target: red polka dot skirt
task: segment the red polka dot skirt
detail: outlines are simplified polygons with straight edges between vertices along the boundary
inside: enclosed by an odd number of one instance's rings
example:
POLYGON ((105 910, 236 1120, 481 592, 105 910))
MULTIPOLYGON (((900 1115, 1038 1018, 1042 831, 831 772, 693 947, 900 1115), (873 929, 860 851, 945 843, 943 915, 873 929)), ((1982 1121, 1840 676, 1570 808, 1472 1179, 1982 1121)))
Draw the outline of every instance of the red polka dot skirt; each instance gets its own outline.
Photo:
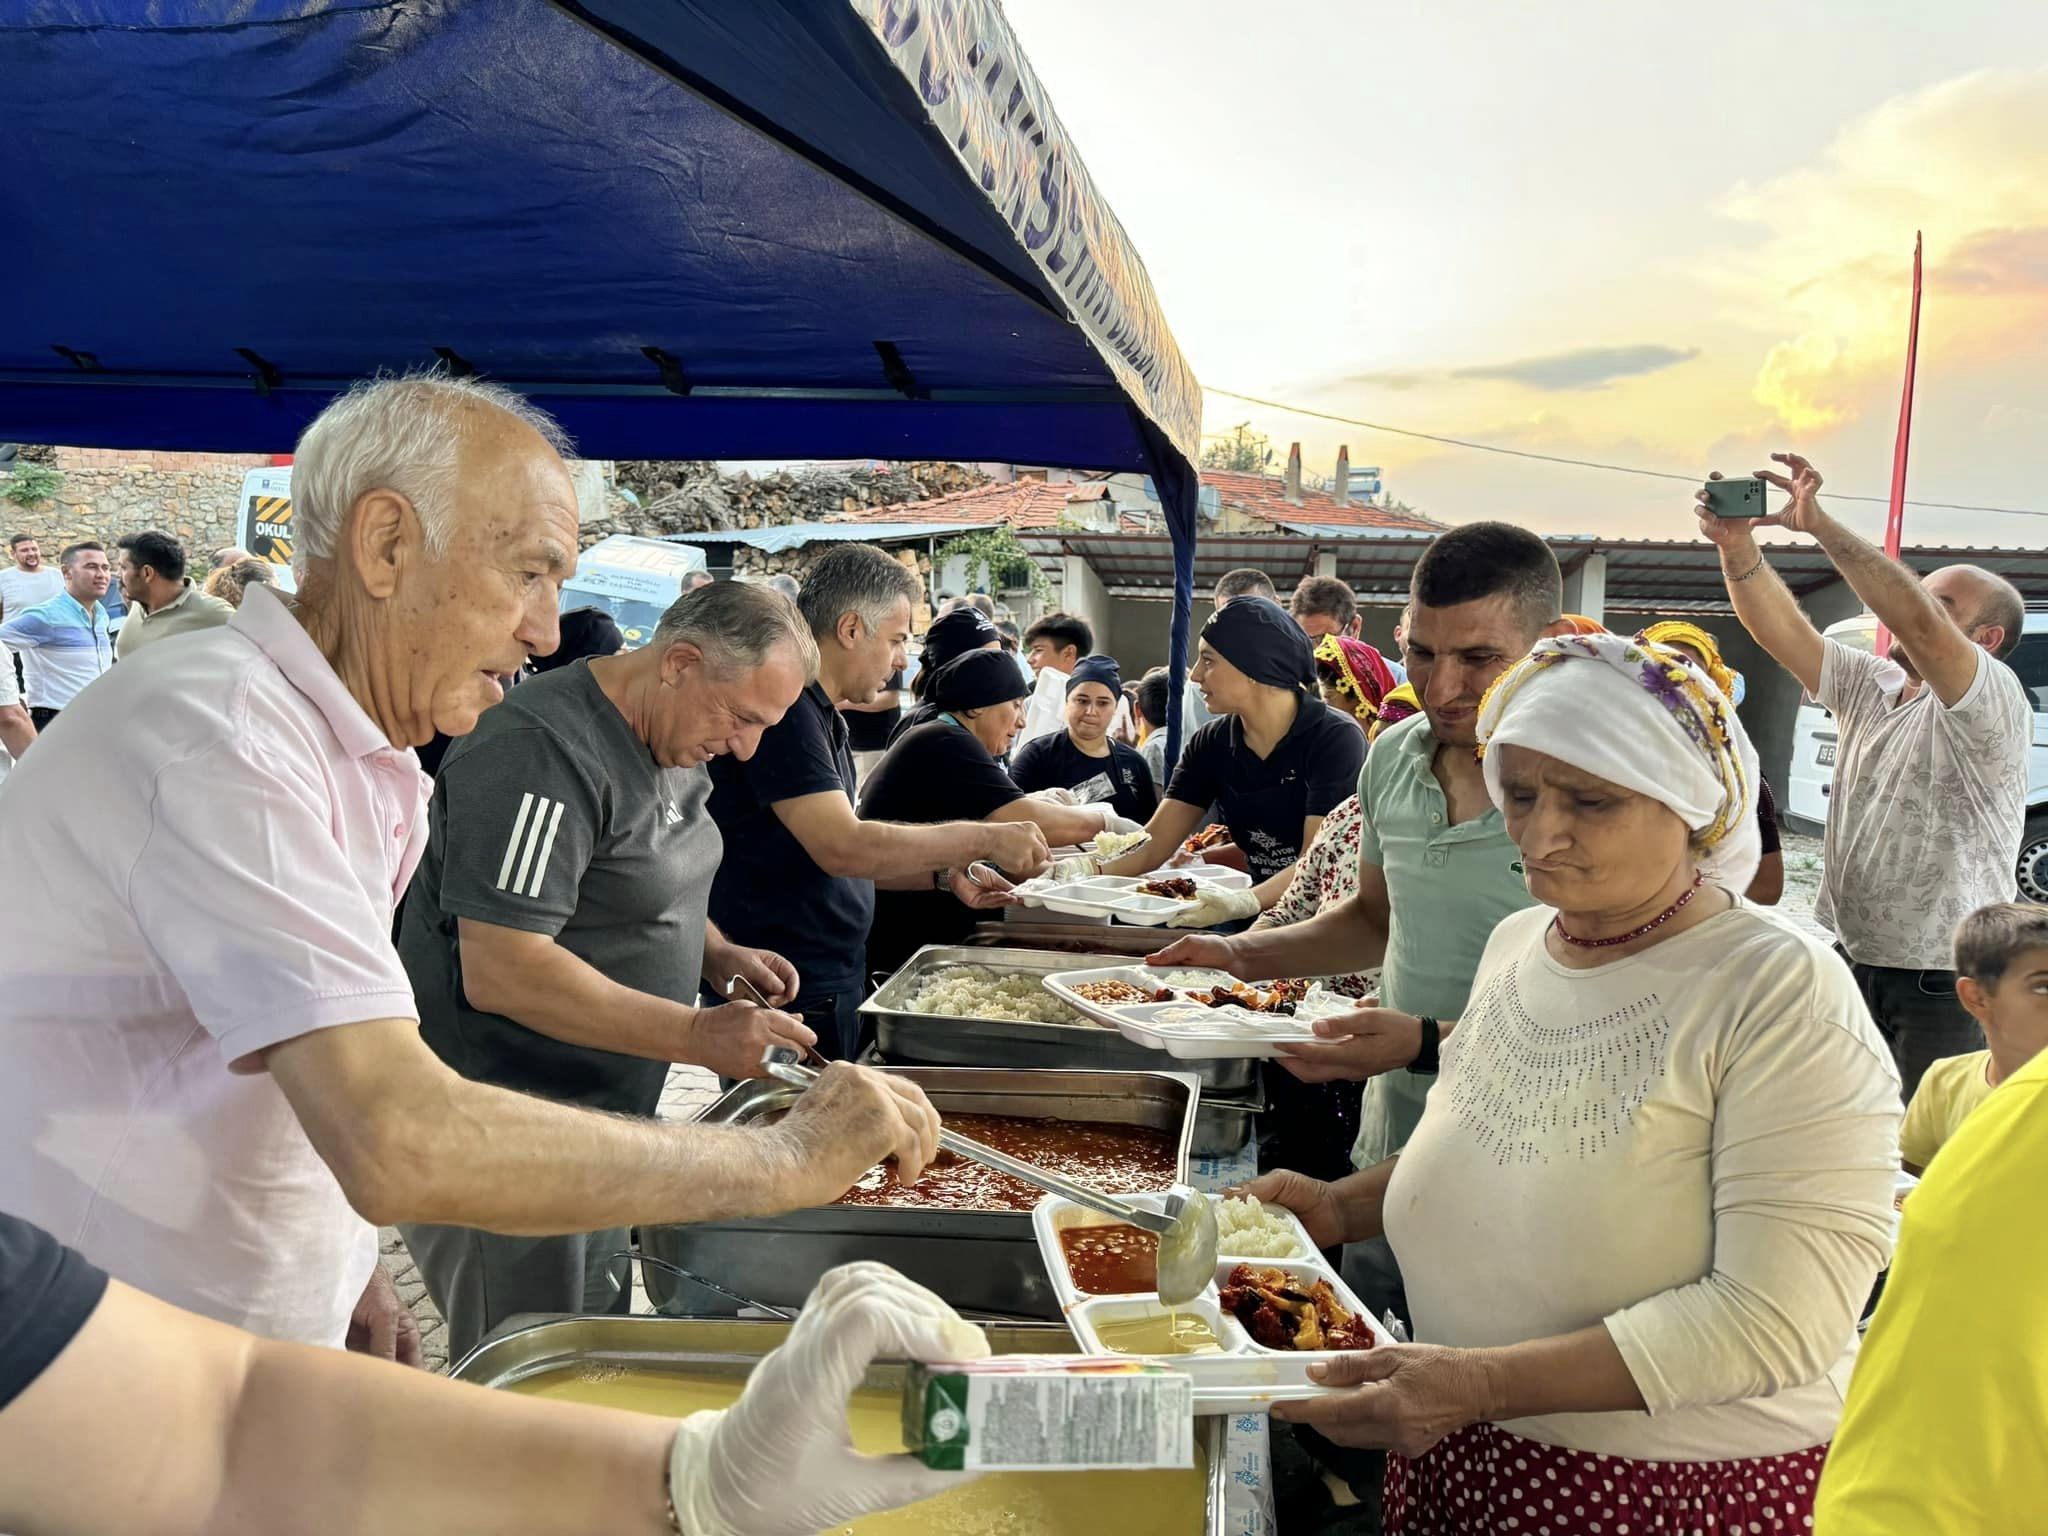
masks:
POLYGON ((1456 1536, 1479 1531, 1501 1536, 1804 1536, 1811 1531, 1814 1496, 1827 1449, 1825 1445, 1780 1456, 1708 1462, 1652 1462, 1554 1447, 1510 1434, 1492 1424, 1477 1424, 1456 1432, 1416 1459, 1389 1454, 1385 1478, 1384 1529, 1388 1536, 1456 1536))

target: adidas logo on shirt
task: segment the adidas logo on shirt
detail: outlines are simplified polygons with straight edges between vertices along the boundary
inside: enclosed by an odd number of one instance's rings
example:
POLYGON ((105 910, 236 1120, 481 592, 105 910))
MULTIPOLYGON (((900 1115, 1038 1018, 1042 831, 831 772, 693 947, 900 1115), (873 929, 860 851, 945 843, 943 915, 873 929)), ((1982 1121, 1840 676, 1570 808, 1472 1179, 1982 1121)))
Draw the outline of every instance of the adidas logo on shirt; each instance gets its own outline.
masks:
POLYGON ((563 810, 563 803, 529 793, 523 794, 495 885, 498 890, 535 898, 539 896, 563 810))

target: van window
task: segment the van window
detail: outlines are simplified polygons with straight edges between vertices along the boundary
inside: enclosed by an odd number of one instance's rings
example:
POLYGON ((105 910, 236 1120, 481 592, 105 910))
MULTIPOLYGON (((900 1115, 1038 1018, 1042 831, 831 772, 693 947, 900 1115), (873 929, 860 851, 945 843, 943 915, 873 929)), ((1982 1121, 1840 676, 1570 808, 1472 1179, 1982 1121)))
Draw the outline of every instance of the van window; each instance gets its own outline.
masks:
MULTIPOLYGON (((1861 625, 1839 628, 1831 626, 1824 637, 1868 654, 1874 654, 1876 636, 1874 628, 1861 625)), ((1819 700, 1812 694, 1802 689, 1801 706, 1818 706, 1819 700)))
POLYGON ((2028 694, 2035 712, 2048 712, 2048 633, 2026 635, 2007 661, 2019 677, 2028 694))

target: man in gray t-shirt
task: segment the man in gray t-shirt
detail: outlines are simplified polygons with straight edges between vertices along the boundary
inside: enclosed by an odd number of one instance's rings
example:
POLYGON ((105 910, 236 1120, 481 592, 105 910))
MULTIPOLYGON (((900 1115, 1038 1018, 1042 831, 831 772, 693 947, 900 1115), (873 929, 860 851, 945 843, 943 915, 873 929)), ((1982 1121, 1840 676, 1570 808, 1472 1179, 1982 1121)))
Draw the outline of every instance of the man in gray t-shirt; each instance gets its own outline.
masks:
MULTIPOLYGON (((793 1015, 743 1002, 697 1007, 699 981, 722 993, 730 978, 743 974, 775 1005, 796 995, 797 973, 782 957, 729 943, 705 915, 723 844, 709 810, 708 758, 728 750, 748 755, 796 697, 816 664, 808 633, 792 622, 751 665, 723 663, 686 639, 665 638, 668 618, 650 648, 562 668, 525 681, 447 752, 435 785, 427 849, 406 898, 398 948, 416 992, 423 1038, 457 1072, 476 1081, 603 1110, 652 1117, 671 1062, 690 1061, 734 1077, 757 1076, 768 1043, 810 1046, 814 1037, 793 1015)), ((607 1257, 626 1243, 624 1231, 529 1239, 436 1225, 409 1225, 403 1233, 448 1324, 451 1356, 465 1350, 506 1316, 522 1311, 618 1310, 630 1293, 607 1257)))

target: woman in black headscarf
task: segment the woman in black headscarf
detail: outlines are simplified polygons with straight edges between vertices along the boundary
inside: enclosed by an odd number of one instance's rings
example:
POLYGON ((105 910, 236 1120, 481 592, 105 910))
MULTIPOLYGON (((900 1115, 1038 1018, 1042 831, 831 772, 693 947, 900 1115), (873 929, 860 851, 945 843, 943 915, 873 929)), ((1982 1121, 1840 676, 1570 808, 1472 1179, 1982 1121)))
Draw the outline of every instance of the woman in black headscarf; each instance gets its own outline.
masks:
MULTIPOLYGON (((906 712, 889 735, 888 744, 892 747, 905 733, 936 718, 940 710, 931 696, 931 685, 938 671, 961 655, 1000 648, 1002 637, 994 622, 975 608, 964 604, 934 620, 921 641, 920 668, 911 681, 911 691, 916 703, 906 712)), ((1021 678, 1023 669, 1012 666, 1021 678)))
MULTIPOLYGON (((1049 846, 1081 843, 1119 822, 1110 804, 1064 806, 1026 797, 998 761, 1024 723, 1023 702, 1030 690, 1013 659, 999 650, 972 650, 939 668, 930 678, 925 698, 936 708, 935 717, 902 733, 892 744, 863 789, 860 810, 863 819, 918 824, 964 821, 1030 821, 1038 824, 1049 846)), ((867 952, 869 968, 893 970, 921 945, 954 943, 970 934, 977 915, 942 886, 930 891, 878 890, 867 952)))
POLYGON ((1197 827, 1206 808, 1215 803, 1256 884, 1251 891, 1216 893, 1176 920, 1177 926, 1203 926, 1256 915, 1285 892, 1300 854, 1310 844, 1325 815, 1355 791, 1367 744, 1356 726, 1333 712, 1318 698, 1312 646, 1293 618, 1268 598, 1240 597, 1217 609, 1204 626, 1191 676, 1215 718, 1189 739, 1158 810, 1147 823, 1148 842, 1107 866, 1107 873, 1136 873, 1162 865, 1197 827))

